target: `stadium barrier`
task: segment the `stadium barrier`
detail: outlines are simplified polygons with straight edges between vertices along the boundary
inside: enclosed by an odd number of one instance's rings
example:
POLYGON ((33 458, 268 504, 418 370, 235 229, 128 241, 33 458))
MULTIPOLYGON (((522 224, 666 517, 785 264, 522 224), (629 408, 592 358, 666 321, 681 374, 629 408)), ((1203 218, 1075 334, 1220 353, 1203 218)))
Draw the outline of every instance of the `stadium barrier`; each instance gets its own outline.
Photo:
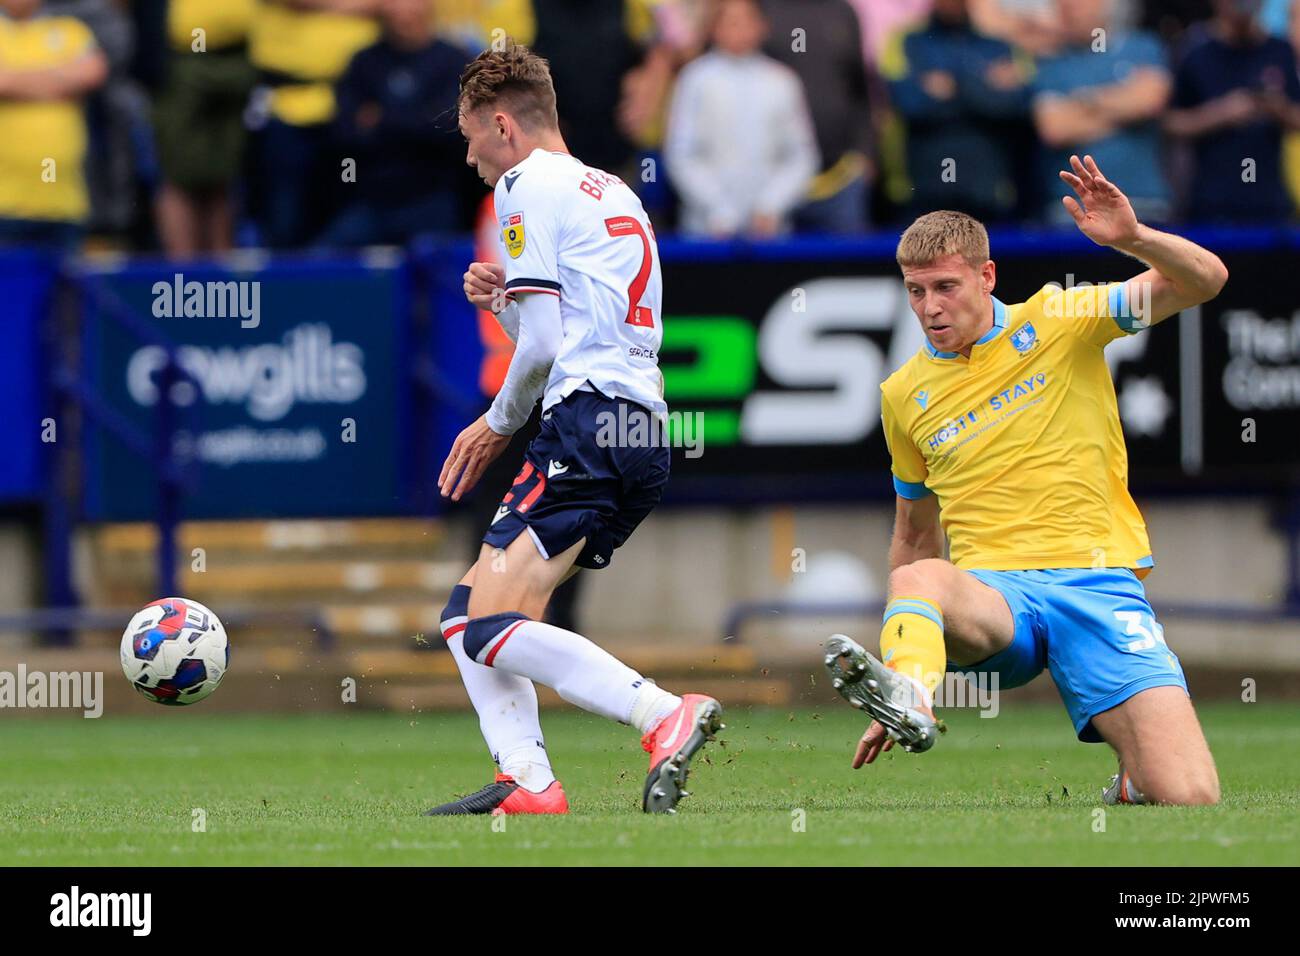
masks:
MULTIPOLYGON (((0 289, 11 308, 11 347, 0 360, 12 411, 0 424, 9 454, 0 475, 0 504, 37 504, 44 519, 49 605, 73 605, 66 543, 77 522, 151 520, 160 525, 159 581, 174 580, 174 527, 181 518, 432 515, 442 507, 432 481, 455 434, 484 404, 477 384, 483 353, 473 308, 463 301, 460 276, 474 249, 469 239, 418 242, 410 248, 308 259, 243 253, 218 262, 176 264, 141 258, 88 259, 63 272, 69 296, 57 296, 59 263, 29 254, 0 255, 0 289), (86 418, 76 441, 45 442, 34 426, 59 398, 56 424, 86 418)), ((890 499, 887 452, 880 432, 878 381, 920 345, 921 335, 896 275, 893 234, 851 240, 801 239, 768 243, 661 241, 666 317, 661 360, 670 406, 698 419, 704 454, 691 456, 679 430, 667 505, 747 505, 890 499)), ((1300 402, 1300 309, 1286 281, 1300 246, 1300 229, 1192 230, 1190 236, 1224 257, 1233 277, 1219 298, 1151 334, 1125 338, 1108 349, 1129 447, 1131 481, 1140 494, 1251 494, 1274 499, 1290 556, 1288 611, 1300 606, 1300 456, 1292 427, 1300 402)), ((1065 286, 1125 279, 1140 267, 1072 232, 1019 230, 991 235, 1003 301, 1020 301, 1050 282, 1065 286)))
MULTIPOLYGON (((742 641, 747 624, 777 615, 784 620, 854 618, 868 622, 874 631, 885 608, 884 602, 838 601, 747 601, 738 603, 729 608, 721 627, 720 640, 725 642, 742 641)), ((1161 617, 1228 622, 1236 624, 1264 624, 1292 622, 1300 617, 1300 605, 1284 604, 1272 608, 1246 604, 1180 603, 1163 602, 1157 607, 1161 617)))

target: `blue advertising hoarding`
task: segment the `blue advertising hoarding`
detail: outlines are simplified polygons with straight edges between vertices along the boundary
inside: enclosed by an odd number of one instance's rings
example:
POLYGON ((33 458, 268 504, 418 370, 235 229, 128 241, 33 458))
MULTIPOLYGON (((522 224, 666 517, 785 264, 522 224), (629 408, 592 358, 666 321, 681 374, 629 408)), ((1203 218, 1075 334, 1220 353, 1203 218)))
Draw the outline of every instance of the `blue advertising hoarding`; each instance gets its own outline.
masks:
MULTIPOLYGON (((174 385, 178 434, 172 447, 193 465, 182 517, 269 517, 425 513, 441 508, 433 482, 456 434, 486 407, 479 380, 485 352, 475 311, 464 301, 460 276, 476 252, 468 239, 419 244, 407 262, 373 257, 267 262, 238 274, 225 267, 134 262, 126 268, 103 267, 88 276, 151 331, 143 335, 94 295, 87 297, 82 355, 86 381, 149 439, 158 420, 158 376, 170 342, 189 380, 174 385)), ((888 496, 887 460, 874 403, 878 380, 919 346, 919 331, 902 295, 888 235, 852 241, 808 240, 763 244, 664 241, 665 335, 661 359, 671 408, 700 418, 708 454, 696 458, 677 449, 669 502, 797 500, 888 496)), ((1196 236, 1227 259, 1234 278, 1217 301, 1156 331, 1122 341, 1109 349, 1135 480, 1142 486, 1295 485, 1294 444, 1276 440, 1296 406, 1298 311, 1284 284, 1269 283, 1300 247, 1300 231, 1196 236), (1258 424, 1264 439, 1246 447, 1239 436, 1246 416, 1258 424)), ((1141 267, 1074 235, 1018 233, 993 236, 1001 295, 1018 302, 1046 282, 1105 281, 1133 274, 1141 267)), ((151 456, 133 451, 105 430, 87 428, 85 514, 90 519, 146 519, 157 513, 158 470, 151 456)), ((9 389, 31 370, 10 353, 9 389)), ((18 464, 6 464, 1 488, 17 482, 18 464)), ((9 430, 24 427, 17 414, 0 423, 9 430)))
MULTIPOLYGON (((278 261, 241 271, 210 264, 134 263, 126 267, 92 267, 84 276, 83 376, 104 401, 146 435, 155 435, 159 412, 160 378, 170 347, 185 377, 170 386, 175 415, 172 449, 186 479, 180 512, 187 518, 280 517, 395 514, 407 510, 404 463, 410 456, 407 271, 396 256, 387 259, 278 261)), ((159 471, 156 455, 139 453, 102 428, 86 429, 85 516, 91 520, 143 520, 155 513, 159 471)))
POLYGON ((0 349, 0 398, 4 412, 0 419, 0 503, 32 501, 40 497, 42 489, 41 445, 42 421, 53 414, 45 387, 47 363, 41 349, 41 325, 50 308, 57 268, 54 259, 32 253, 7 252, 0 256, 0 302, 4 303, 4 348, 0 349))

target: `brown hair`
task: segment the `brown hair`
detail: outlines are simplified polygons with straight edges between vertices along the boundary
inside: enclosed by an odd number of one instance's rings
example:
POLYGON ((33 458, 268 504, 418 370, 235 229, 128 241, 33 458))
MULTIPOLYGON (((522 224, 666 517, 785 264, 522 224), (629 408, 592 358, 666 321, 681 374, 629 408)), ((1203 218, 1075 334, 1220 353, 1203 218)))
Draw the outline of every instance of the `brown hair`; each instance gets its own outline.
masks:
POLYGON ((941 209, 919 217, 904 231, 897 246, 896 259, 901 268, 926 266, 940 258, 954 254, 960 255, 976 271, 991 257, 987 230, 979 221, 964 213, 941 209))
POLYGON ((526 129, 558 128, 555 93, 548 62, 524 46, 509 40, 503 50, 488 49, 471 61, 460 76, 459 109, 466 114, 484 106, 497 107, 508 113, 526 129))

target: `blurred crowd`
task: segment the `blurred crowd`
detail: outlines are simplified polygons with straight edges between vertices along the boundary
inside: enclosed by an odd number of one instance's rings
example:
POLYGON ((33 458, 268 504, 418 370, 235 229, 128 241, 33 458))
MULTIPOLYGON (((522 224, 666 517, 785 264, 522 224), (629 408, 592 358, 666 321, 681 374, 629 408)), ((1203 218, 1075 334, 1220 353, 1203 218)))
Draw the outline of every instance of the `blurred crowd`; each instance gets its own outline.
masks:
POLYGON ((1091 153, 1148 222, 1283 224, 1296 221, 1300 192, 1300 0, 0 0, 0 244, 152 250, 182 258, 246 246, 317 250, 406 242, 423 233, 470 232, 483 214, 484 186, 466 166, 455 114, 459 72, 478 51, 511 37, 550 59, 564 135, 573 154, 635 186, 660 228, 697 236, 758 238, 793 233, 852 234, 889 226, 936 207, 965 210, 992 224, 1067 222, 1058 172, 1071 152, 1091 153))

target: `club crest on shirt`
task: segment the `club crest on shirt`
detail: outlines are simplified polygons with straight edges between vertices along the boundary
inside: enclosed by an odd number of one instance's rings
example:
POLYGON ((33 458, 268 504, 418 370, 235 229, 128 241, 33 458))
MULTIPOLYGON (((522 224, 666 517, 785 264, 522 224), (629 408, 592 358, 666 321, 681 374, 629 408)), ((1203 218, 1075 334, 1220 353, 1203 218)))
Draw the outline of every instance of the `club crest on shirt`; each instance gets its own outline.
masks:
POLYGON ((508 253, 512 259, 517 259, 523 252, 525 245, 525 238, 523 213, 513 213, 500 219, 504 244, 508 253))
POLYGON ((1031 323, 1027 322, 1012 333, 1011 341, 1016 350, 1023 354, 1031 350, 1037 344, 1036 331, 1031 323))

